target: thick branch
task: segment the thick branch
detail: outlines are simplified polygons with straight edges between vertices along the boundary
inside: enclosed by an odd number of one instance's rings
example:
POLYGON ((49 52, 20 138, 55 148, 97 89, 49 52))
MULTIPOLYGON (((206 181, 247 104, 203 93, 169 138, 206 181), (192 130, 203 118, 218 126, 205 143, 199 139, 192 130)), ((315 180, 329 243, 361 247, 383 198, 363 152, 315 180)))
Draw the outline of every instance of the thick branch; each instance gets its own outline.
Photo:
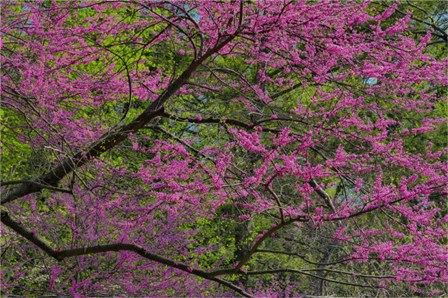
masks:
POLYGON ((42 240, 33 232, 27 230, 20 224, 12 219, 6 211, 1 211, 0 215, 2 223, 9 227, 17 233, 28 240, 34 244, 50 256, 57 259, 57 252, 51 247, 42 240))
POLYGON ((73 171, 78 168, 124 141, 130 134, 138 131, 154 118, 163 113, 163 106, 167 100, 179 90, 187 81, 198 67, 203 62, 214 53, 218 51, 233 39, 236 35, 231 35, 219 43, 213 48, 208 50, 203 56, 198 59, 193 61, 185 71, 153 102, 138 117, 128 124, 119 126, 114 129, 110 132, 103 135, 97 142, 93 144, 85 151, 80 151, 72 157, 68 158, 50 172, 33 180, 34 183, 25 183, 20 186, 9 191, 1 194, 1 204, 4 204, 29 194, 40 191, 44 188, 36 183, 45 185, 56 186, 60 180, 73 171))
POLYGON ((316 183, 314 179, 310 179, 308 182, 308 183, 316 192, 326 203, 331 209, 334 212, 336 212, 336 210, 333 204, 331 197, 316 183))
POLYGON ((13 180, 15 181, 10 181, 0 182, 0 186, 14 185, 19 184, 33 184, 37 186, 44 188, 42 189, 47 189, 59 192, 67 193, 71 194, 73 192, 69 189, 65 189, 52 186, 43 184, 35 181, 27 180, 13 180))
POLYGON ((102 245, 80 248, 64 250, 55 250, 41 239, 33 232, 29 231, 20 224, 12 219, 6 211, 1 211, 1 222, 40 248, 48 255, 59 261, 61 261, 67 258, 91 254, 95 254, 108 252, 131 251, 141 256, 146 259, 195 275, 208 280, 214 281, 235 291, 245 297, 253 297, 249 293, 229 282, 216 277, 214 275, 202 270, 192 268, 185 264, 180 263, 149 252, 143 248, 134 244, 118 243, 102 245))

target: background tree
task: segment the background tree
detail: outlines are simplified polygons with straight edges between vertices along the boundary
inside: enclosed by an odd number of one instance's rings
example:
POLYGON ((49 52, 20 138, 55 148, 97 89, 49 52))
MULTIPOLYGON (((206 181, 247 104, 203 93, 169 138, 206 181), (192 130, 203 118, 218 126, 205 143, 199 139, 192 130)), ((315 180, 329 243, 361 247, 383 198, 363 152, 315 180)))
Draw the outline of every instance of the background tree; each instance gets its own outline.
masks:
POLYGON ((446 58, 442 55, 443 23, 426 20, 439 16, 439 3, 430 5, 320 1, 227 1, 167 1, 42 1, 32 2, 2 2, 2 116, 5 123, 2 127, 3 160, 2 165, 2 292, 17 294, 68 293, 75 296, 121 295, 226 296, 295 296, 301 294, 372 295, 432 295, 443 292, 447 280, 446 231, 446 141, 439 136, 446 131, 446 103, 443 98, 446 81, 446 58))

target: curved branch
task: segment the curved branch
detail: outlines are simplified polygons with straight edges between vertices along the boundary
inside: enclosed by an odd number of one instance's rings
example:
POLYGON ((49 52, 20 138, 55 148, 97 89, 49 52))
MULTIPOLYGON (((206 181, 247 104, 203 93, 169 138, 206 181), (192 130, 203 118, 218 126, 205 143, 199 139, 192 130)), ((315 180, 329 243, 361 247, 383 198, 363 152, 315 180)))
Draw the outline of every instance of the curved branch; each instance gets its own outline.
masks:
POLYGON ((241 270, 242 266, 248 262, 253 254, 258 250, 258 248, 263 242, 265 240, 273 234, 284 227, 296 222, 306 222, 310 220, 305 217, 300 217, 292 218, 279 224, 274 226, 265 232, 263 232, 262 236, 255 239, 250 250, 241 256, 234 268, 223 269, 214 271, 210 273, 213 276, 217 276, 226 274, 230 274, 242 272, 241 270))
POLYGON ((91 254, 110 252, 130 251, 135 253, 146 259, 198 276, 202 278, 216 282, 233 290, 245 297, 252 297, 252 295, 228 281, 218 278, 212 274, 202 270, 192 268, 185 264, 177 262, 172 260, 152 253, 137 245, 124 243, 117 243, 87 247, 63 250, 58 250, 54 249, 37 236, 36 234, 26 229, 19 223, 13 220, 6 211, 1 211, 1 222, 13 230, 20 235, 34 244, 42 250, 48 255, 59 261, 61 261, 67 258, 91 254))
MULTIPOLYGON (((227 274, 250 275, 274 274, 287 272, 288 273, 296 273, 309 276, 315 278, 328 282, 335 283, 352 286, 356 287, 369 288, 378 288, 380 287, 370 285, 354 283, 325 278, 310 273, 307 271, 317 271, 323 269, 315 269, 299 270, 286 268, 284 269, 275 269, 269 270, 253 271, 245 272, 237 268, 232 268, 234 269, 229 269, 212 272, 213 275, 215 276, 227 274)), ((332 272, 340 273, 343 274, 347 272, 341 272, 334 270, 332 272)), ((378 278, 391 278, 389 277, 375 277, 378 278)), ((330 270, 325 270, 328 271, 330 270)))
MULTIPOLYGON (((280 273, 284 272, 293 273, 297 273, 301 274, 320 279, 324 281, 351 286, 365 288, 381 288, 379 287, 370 285, 353 283, 335 280, 322 277, 312 274, 302 270, 288 269, 276 269, 272 270, 255 271, 244 273, 240 272, 239 274, 253 275, 272 274, 280 273)), ((317 269, 320 270, 322 269, 317 269)))
MULTIPOLYGON (((308 269, 302 269, 301 271, 307 272, 308 271, 324 271, 346 275, 349 275, 353 277, 365 278, 380 279, 388 279, 393 278, 396 276, 388 275, 373 275, 361 274, 353 272, 350 272, 338 270, 326 268, 310 268, 308 269)), ((295 257, 298 257, 311 264, 320 265, 324 265, 324 266, 332 264, 336 264, 334 262, 332 263, 322 263, 312 262, 308 261, 300 255, 296 253, 285 252, 281 251, 265 250, 260 250, 262 249, 255 251, 261 253, 283 254, 295 257)))

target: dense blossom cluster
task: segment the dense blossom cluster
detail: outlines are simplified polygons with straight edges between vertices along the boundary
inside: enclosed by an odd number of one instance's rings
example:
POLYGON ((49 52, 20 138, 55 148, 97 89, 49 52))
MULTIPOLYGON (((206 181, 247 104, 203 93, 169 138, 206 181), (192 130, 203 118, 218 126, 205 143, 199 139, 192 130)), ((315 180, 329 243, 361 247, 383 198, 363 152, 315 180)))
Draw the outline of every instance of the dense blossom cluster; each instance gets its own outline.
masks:
MULTIPOLYGON (((390 24, 396 4, 378 13, 370 9, 369 2, 309 1, 39 1, 24 5, 9 1, 1 2, 2 74, 2 113, 9 121, 2 150, 20 166, 5 171, 2 187, 2 247, 17 250, 3 262, 2 292, 17 292, 41 250, 61 262, 45 261, 43 270, 48 277, 48 292, 76 295, 233 295, 232 290, 246 296, 300 295, 299 280, 285 280, 286 289, 266 283, 248 284, 234 277, 263 274, 253 259, 270 245, 304 237, 306 229, 328 230, 332 245, 341 249, 339 268, 357 276, 386 275, 368 282, 369 286, 387 289, 391 283, 404 282, 421 292, 421 285, 448 283, 446 240, 447 211, 442 209, 448 181, 445 146, 427 141, 443 132, 447 123, 440 111, 443 102, 436 89, 447 86, 446 59, 438 61, 424 50, 432 38, 430 32, 417 40, 406 33, 411 25, 411 13, 390 24), (212 222, 231 222, 253 226, 241 242, 245 248, 234 258, 204 232, 212 222), (369 265, 374 261, 382 266, 376 273, 369 265)), ((268 268, 272 275, 283 271, 310 277, 311 272, 299 268, 268 268)))

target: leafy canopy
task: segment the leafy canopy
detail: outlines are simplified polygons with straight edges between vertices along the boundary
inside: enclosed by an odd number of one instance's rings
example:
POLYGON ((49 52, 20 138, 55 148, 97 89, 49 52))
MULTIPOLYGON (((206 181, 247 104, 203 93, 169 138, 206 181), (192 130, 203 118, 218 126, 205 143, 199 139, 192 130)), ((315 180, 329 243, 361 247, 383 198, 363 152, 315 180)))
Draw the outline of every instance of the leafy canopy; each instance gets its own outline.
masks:
POLYGON ((130 296, 297 296, 305 294, 324 295, 436 295, 448 280, 446 246, 446 186, 448 181, 446 147, 446 57, 442 55, 447 36, 436 4, 375 3, 350 1, 137 1, 2 1, 1 6, 2 153, 2 293, 23 295, 68 294, 75 296, 125 295, 130 296))

